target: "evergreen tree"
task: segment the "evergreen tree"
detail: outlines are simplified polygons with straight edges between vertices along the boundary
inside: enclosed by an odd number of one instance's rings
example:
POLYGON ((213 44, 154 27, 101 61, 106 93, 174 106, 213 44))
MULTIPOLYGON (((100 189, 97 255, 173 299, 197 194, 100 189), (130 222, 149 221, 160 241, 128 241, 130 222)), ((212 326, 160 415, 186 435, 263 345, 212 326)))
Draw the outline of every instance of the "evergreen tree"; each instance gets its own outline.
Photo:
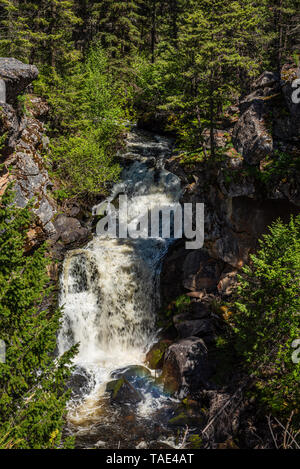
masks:
POLYGON ((53 355, 56 347, 56 334, 59 327, 61 311, 50 314, 42 305, 46 298, 48 278, 46 271, 47 261, 45 246, 31 252, 26 251, 26 234, 32 220, 32 216, 27 208, 19 209, 12 204, 13 194, 9 188, 2 198, 0 208, 0 231, 1 235, 0 262, 0 338, 6 345, 6 363, 0 363, 0 448, 55 448, 60 447, 64 412, 68 395, 65 390, 66 380, 70 373, 69 363, 76 349, 66 353, 61 359, 55 359, 53 355))
POLYGON ((28 62, 33 44, 31 38, 32 34, 30 28, 29 17, 24 12, 23 7, 22 9, 23 2, 16 0, 0 0, 0 22, 1 26, 0 49, 0 54, 3 56, 14 57, 24 61, 28 62))
POLYGON ((102 0, 94 5, 94 14, 97 19, 98 37, 100 40, 103 48, 108 55, 112 66, 119 74, 123 72, 128 73, 134 55, 138 49, 140 38, 138 27, 139 16, 138 11, 138 0, 102 0))
POLYGON ((174 106, 182 110, 187 119, 188 125, 200 140, 204 128, 209 127, 210 135, 210 146, 212 157, 215 153, 215 143, 214 130, 216 126, 217 119, 222 113, 224 106, 229 104, 233 97, 239 90, 239 70, 245 70, 251 77, 257 70, 257 62, 249 51, 248 45, 260 22, 260 9, 250 3, 245 4, 239 1, 229 2, 225 0, 200 0, 196 2, 192 0, 180 28, 178 40, 178 49, 171 47, 168 52, 165 61, 171 82, 176 83, 174 95, 169 98, 169 107, 174 106))
POLYGON ((300 390, 299 386, 300 372, 300 363, 293 362, 293 341, 299 339, 300 333, 299 315, 300 305, 299 291, 300 273, 300 216, 286 224, 279 220, 270 227, 270 233, 264 236, 260 242, 260 248, 257 254, 251 256, 251 261, 248 266, 244 268, 239 280, 234 321, 236 332, 236 346, 238 351, 246 360, 247 372, 255 376, 258 391, 265 404, 274 412, 287 417, 300 406, 300 390))
MULTIPOLYGON (((32 56, 32 61, 43 64, 47 64, 61 74, 70 72, 70 68, 79 60, 80 55, 75 48, 73 38, 73 33, 75 26, 79 24, 80 20, 75 14, 74 0, 34 0, 35 8, 35 14, 32 23, 32 30, 34 34, 35 44, 35 49, 32 56)), ((32 6, 28 11, 28 16, 32 10, 32 6)))
POLYGON ((279 73, 284 62, 291 54, 299 32, 299 20, 300 0, 265 0, 266 16, 266 23, 265 27, 269 34, 270 40, 269 42, 270 46, 267 51, 270 57, 272 65, 276 67, 279 73))
POLYGON ((2 38, 0 41, 0 49, 2 54, 15 57, 26 62, 31 62, 37 65, 50 66, 61 73, 67 71, 74 62, 78 61, 79 56, 74 47, 73 38, 73 30, 80 20, 74 13, 74 0, 1 0, 2 10, 1 18, 2 38))

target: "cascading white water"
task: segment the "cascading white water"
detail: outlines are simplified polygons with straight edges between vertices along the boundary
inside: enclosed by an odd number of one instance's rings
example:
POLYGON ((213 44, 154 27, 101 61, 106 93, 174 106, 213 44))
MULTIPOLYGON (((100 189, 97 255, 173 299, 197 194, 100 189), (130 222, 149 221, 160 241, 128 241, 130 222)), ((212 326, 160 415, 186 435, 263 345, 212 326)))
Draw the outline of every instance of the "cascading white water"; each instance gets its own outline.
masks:
MULTIPOLYGON (((123 366, 143 363, 144 355, 155 335, 155 313, 159 305, 159 279, 160 261, 171 240, 157 239, 148 239, 145 233, 135 240, 111 239, 97 236, 84 248, 69 252, 64 263, 60 303, 64 310, 63 324, 58 338, 58 347, 61 354, 76 343, 80 343, 79 353, 75 359, 76 364, 90 372, 98 385, 108 380, 112 371, 123 366)), ((137 217, 149 209, 177 203, 180 195, 180 183, 178 178, 164 169, 164 159, 170 155, 170 141, 164 138, 150 136, 146 133, 135 130, 128 135, 127 152, 123 157, 127 161, 132 160, 128 168, 123 171, 122 182, 115 185, 107 203, 111 203, 120 194, 126 194, 128 198, 128 211, 130 222, 134 224, 137 217)))

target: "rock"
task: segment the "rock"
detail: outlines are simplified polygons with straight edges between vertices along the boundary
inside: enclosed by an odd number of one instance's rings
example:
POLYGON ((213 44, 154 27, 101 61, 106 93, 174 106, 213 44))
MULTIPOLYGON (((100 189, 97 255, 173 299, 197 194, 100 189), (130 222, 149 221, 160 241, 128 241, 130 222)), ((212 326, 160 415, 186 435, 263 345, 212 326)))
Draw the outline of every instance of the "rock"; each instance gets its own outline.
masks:
POLYGON ((203 319, 209 317, 211 313, 210 306, 210 305, 204 302, 194 301, 190 304, 190 308, 191 317, 194 319, 203 319))
POLYGON ((187 289, 193 291, 198 291, 202 289, 209 291, 214 291, 217 286, 223 266, 222 262, 216 260, 212 258, 203 250, 189 252, 184 261, 183 268, 183 286, 187 289))
POLYGON ((167 255, 164 260, 161 275, 161 296, 163 299, 165 305, 169 304, 170 302, 184 293, 183 282, 183 267, 184 261, 187 255, 191 251, 187 251, 181 240, 179 242, 175 242, 173 246, 171 246, 167 255))
POLYGON ((184 320, 180 320, 177 316, 176 323, 174 317, 175 326, 178 332, 180 338, 185 338, 195 336, 203 338, 207 336, 213 336, 214 330, 211 319, 206 319, 184 320))
POLYGON ((27 101, 26 105, 27 111, 29 114, 35 118, 40 120, 44 120, 47 116, 49 112, 49 106, 46 100, 41 97, 32 95, 27 95, 27 101))
POLYGON ((39 206, 35 211, 36 214, 39 218, 43 226, 46 226, 52 219, 55 213, 55 211, 46 197, 43 197, 41 201, 39 202, 39 206))
POLYGON ((211 364, 208 359, 208 351, 204 341, 197 337, 190 337, 178 341, 169 347, 165 355, 163 370, 161 378, 164 384, 164 389, 172 394, 180 395, 182 398, 194 391, 198 390, 204 387, 208 386, 208 381, 214 372, 211 364))
POLYGON ((136 404, 142 401, 143 397, 141 393, 134 388, 125 377, 107 383, 106 388, 106 392, 110 394, 110 399, 111 403, 120 405, 125 404, 136 404))
POLYGON ((229 267, 222 274, 219 283, 217 287, 218 288, 218 292, 223 296, 230 296, 232 293, 234 288, 237 283, 237 275, 238 271, 229 267))
POLYGON ((6 135, 5 141, 3 143, 3 148, 1 149, 1 153, 2 157, 6 157, 13 152, 16 146, 17 140, 19 133, 19 122, 15 110, 9 104, 0 103, 0 136, 6 135))
POLYGON ((115 379, 125 378, 129 380, 136 377, 147 377, 151 376, 151 372, 146 368, 142 366, 134 365, 132 366, 131 366, 120 369, 114 371, 111 376, 115 379))
POLYGON ((168 420, 168 425, 173 426, 182 426, 191 428, 192 427, 196 427, 200 426, 203 422, 204 416, 203 410, 202 410, 199 402, 194 400, 188 395, 177 407, 173 412, 173 416, 168 420))
POLYGON ((82 227, 79 220, 61 214, 55 219, 54 226, 56 230, 57 234, 56 241, 61 240, 64 244, 68 245, 77 242, 83 242, 88 239, 89 233, 88 229, 82 227))
POLYGON ((240 107, 241 115, 233 131, 233 143, 237 151, 242 154, 247 163, 251 165, 258 165, 271 155, 276 157, 275 149, 282 149, 286 148, 288 152, 292 151, 293 145, 299 143, 300 139, 300 109, 298 104, 293 102, 293 82, 296 78, 300 78, 300 69, 290 65, 285 65, 281 72, 281 76, 275 73, 270 72, 266 72, 256 81, 252 87, 254 91, 240 102, 240 107))
POLYGON ((145 441, 141 441, 136 447, 136 449, 142 450, 147 449, 148 449, 148 445, 145 441))
POLYGON ((282 101, 278 107, 274 109, 274 118, 273 133, 275 138, 281 140, 279 141, 298 143, 300 142, 300 105, 292 101, 292 97, 295 90, 292 85, 294 80, 300 77, 300 68, 284 66, 281 72, 281 77, 282 101))
POLYGON ((13 58, 0 58, 0 78, 4 80, 6 85, 6 95, 7 103, 14 104, 16 101, 17 96, 23 92, 31 82, 37 79, 39 73, 37 67, 30 65, 25 64, 18 60, 13 58))
POLYGON ((270 123, 269 114, 273 104, 273 100, 280 95, 280 83, 278 74, 270 72, 264 72, 256 81, 253 86, 254 91, 249 95, 243 98, 240 103, 241 116, 235 126, 233 133, 233 143, 235 148, 244 158, 247 163, 251 165, 258 165, 260 161, 272 154, 274 149, 274 143, 270 127, 273 123, 270 123))
POLYGON ((203 292, 191 292, 187 293, 187 296, 193 298, 201 299, 205 296, 205 292, 201 291, 203 292))
POLYGON ((165 353, 168 347, 172 344, 172 340, 162 340, 155 344, 154 344, 147 354, 146 357, 146 363, 149 368, 154 370, 161 369, 162 369, 164 360, 165 353))
POLYGON ((81 367, 76 367, 75 371, 69 379, 67 383, 67 387, 71 389, 72 393, 72 399, 80 399, 92 389, 95 384, 95 380, 92 378, 91 374, 87 372, 88 371, 81 367))
POLYGON ((233 135, 233 144, 236 149, 244 158, 247 163, 251 165, 257 165, 262 160, 273 153, 274 146, 273 143, 273 138, 266 124, 268 108, 266 98, 256 91, 248 96, 241 102, 240 106, 242 114, 234 128, 233 135))
POLYGON ((274 86, 278 89, 280 78, 278 73, 271 72, 269 71, 264 71, 260 76, 252 85, 252 89, 255 90, 263 88, 272 88, 273 90, 274 86))
POLYGON ((105 441, 100 440, 96 442, 94 446, 97 448, 105 448, 107 444, 105 441))

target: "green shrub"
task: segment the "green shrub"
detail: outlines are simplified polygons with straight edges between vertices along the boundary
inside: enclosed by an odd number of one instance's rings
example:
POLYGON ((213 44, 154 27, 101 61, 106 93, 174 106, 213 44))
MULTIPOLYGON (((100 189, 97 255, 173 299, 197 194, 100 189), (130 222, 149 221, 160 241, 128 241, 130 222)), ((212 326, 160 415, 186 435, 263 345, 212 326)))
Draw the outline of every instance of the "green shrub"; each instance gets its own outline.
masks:
POLYGON ((107 185, 117 180, 121 169, 115 159, 115 155, 122 145, 122 137, 124 133, 124 124, 129 114, 125 104, 124 91, 113 78, 108 69, 107 57, 98 44, 94 44, 83 63, 78 63, 68 76, 61 76, 54 70, 48 67, 43 69, 41 77, 36 85, 36 93, 44 95, 51 107, 51 145, 52 151, 50 157, 53 163, 54 172, 61 182, 63 188, 71 195, 105 193, 107 185))
POLYGON ((290 415, 292 411, 299 409, 300 399, 300 364, 293 363, 292 356, 294 350, 292 346, 293 341, 300 338, 300 323, 299 319, 300 303, 299 287, 300 281, 300 215, 296 219, 292 218, 288 224, 284 224, 279 220, 271 225, 269 234, 263 236, 258 253, 251 256, 251 262, 244 270, 239 279, 238 298, 235 304, 237 312, 234 319, 237 336, 236 348, 238 352, 246 359, 248 372, 256 377, 257 388, 263 401, 272 412, 284 415, 290 415))

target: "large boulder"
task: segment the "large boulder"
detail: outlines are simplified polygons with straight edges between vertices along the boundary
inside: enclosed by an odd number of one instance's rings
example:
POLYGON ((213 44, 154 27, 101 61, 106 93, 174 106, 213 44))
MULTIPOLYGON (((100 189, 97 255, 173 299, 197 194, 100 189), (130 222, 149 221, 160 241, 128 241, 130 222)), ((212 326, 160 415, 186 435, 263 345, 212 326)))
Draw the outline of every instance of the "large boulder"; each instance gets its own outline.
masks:
POLYGON ((67 245, 72 244, 76 242, 83 242, 87 240, 89 236, 89 232, 87 228, 82 227, 80 221, 75 218, 65 216, 67 215, 59 214, 54 223, 54 227, 55 227, 57 235, 56 236, 56 241, 61 240, 63 244, 67 245))
POLYGON ((180 315, 174 318, 174 322, 180 338, 186 338, 192 336, 196 336, 204 339, 207 338, 211 341, 214 334, 214 328, 211 319, 193 319, 182 317, 180 315))
POLYGON ((197 337, 189 337, 178 341, 169 347, 166 352, 161 379, 163 381, 165 390, 182 398, 195 391, 208 386, 209 380, 213 373, 213 368, 208 358, 208 350, 204 341, 197 337))
POLYGON ((123 377, 116 380, 110 381, 106 386, 106 391, 110 397, 110 403, 120 405, 126 404, 130 404, 134 405, 137 404, 143 400, 142 394, 137 390, 134 387, 125 377, 123 377))
POLYGON ((0 58, 0 79, 4 80, 6 87, 6 102, 10 104, 14 104, 18 95, 22 93, 28 86, 28 85, 38 77, 38 70, 36 66, 25 64, 18 60, 13 58, 0 58))
POLYGON ((203 250, 189 252, 184 261, 183 268, 183 286, 187 289, 193 291, 198 291, 204 289, 207 291, 212 291, 216 289, 223 267, 223 263, 212 258, 203 250))
POLYGON ((274 148, 273 137, 270 129, 268 125, 268 115, 270 108, 270 101, 274 95, 279 94, 279 81, 275 74, 266 71, 256 82, 255 90, 249 95, 244 98, 240 103, 241 116, 235 126, 233 133, 233 143, 237 151, 244 157, 245 161, 251 165, 257 165, 262 160, 273 153, 274 148))
POLYGON ((257 79, 252 88, 252 92, 241 100, 240 105, 241 116, 235 126, 233 133, 233 143, 237 151, 241 153, 247 163, 251 165, 258 165, 270 155, 274 156, 274 150, 278 149, 289 152, 297 151, 297 147, 300 137, 300 109, 299 104, 295 103, 292 98, 294 90, 293 85, 295 79, 300 78, 300 68, 290 65, 285 65, 281 72, 281 76, 275 73, 269 72, 265 72, 257 79))
POLYGON ((148 352, 146 356, 146 363, 149 368, 154 370, 161 369, 162 369, 164 361, 165 353, 167 349, 172 343, 170 340, 166 339, 162 340, 161 340, 152 346, 150 350, 148 352))

